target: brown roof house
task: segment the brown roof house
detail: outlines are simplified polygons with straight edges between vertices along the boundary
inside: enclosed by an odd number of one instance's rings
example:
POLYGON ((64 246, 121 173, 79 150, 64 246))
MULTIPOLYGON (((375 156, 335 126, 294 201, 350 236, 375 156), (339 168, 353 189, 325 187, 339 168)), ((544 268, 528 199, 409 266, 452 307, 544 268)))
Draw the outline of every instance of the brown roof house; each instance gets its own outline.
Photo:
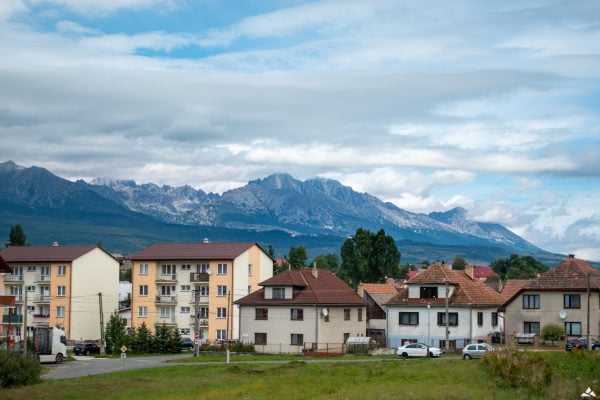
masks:
POLYGON ((506 299, 501 309, 505 315, 505 330, 507 335, 530 334, 539 334, 542 328, 547 324, 558 324, 564 327, 568 337, 579 337, 589 335, 596 339, 600 333, 600 272, 584 261, 569 256, 563 263, 522 286, 506 299))
POLYGON ((376 341, 381 346, 386 346, 387 313, 385 303, 398 294, 398 288, 393 281, 380 284, 376 283, 365 283, 358 286, 357 292, 362 298, 366 300, 368 304, 367 309, 367 336, 376 341))
POLYGON ((366 312, 367 302, 345 283, 329 270, 309 269, 286 270, 260 283, 261 289, 246 296, 235 302, 240 308, 240 341, 254 343, 257 350, 274 353, 298 353, 304 350, 319 351, 341 352, 345 341, 351 336, 364 336, 366 332, 366 312))
POLYGON ((387 312, 388 347, 394 348, 408 342, 419 342, 442 348, 446 348, 446 302, 448 306, 448 348, 459 349, 471 342, 486 341, 488 333, 501 331, 502 327, 497 310, 505 300, 500 294, 477 279, 466 271, 451 270, 449 266, 436 263, 405 283, 407 287, 386 303, 387 312))

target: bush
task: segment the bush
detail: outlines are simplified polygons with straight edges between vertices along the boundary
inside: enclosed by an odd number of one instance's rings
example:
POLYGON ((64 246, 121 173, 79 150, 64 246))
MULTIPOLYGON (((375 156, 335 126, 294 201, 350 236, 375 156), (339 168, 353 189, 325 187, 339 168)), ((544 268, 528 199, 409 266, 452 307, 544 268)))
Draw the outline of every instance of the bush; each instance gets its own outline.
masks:
POLYGON ((0 387, 7 388, 33 384, 40 382, 41 367, 37 359, 32 357, 28 358, 19 354, 20 353, 5 351, 0 351, 0 387))
POLYGON ((565 335, 565 330, 563 326, 556 324, 551 323, 546 325, 541 329, 540 336, 544 341, 555 341, 560 340, 561 336, 565 335))
POLYGON ((521 351, 510 349, 486 353, 483 359, 483 364, 488 367, 492 375, 499 379, 499 383, 508 387, 531 389, 537 391, 543 391, 551 381, 552 375, 552 368, 549 362, 545 358, 521 351))
POLYGON ((228 349, 233 352, 244 353, 253 353, 255 350, 254 345, 251 343, 235 342, 236 343, 229 344, 229 345, 228 349))

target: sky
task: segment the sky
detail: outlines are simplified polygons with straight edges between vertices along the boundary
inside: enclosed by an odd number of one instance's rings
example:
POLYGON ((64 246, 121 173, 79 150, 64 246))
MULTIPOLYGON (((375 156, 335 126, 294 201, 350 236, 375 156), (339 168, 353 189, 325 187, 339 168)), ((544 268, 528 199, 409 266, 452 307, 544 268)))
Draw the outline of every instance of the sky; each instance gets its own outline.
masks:
POLYGON ((187 184, 203 191, 220 193, 274 173, 288 173, 301 180, 317 177, 330 178, 413 212, 426 213, 462 206, 474 220, 500 223, 544 250, 600 261, 600 1, 586 1, 374 0, 309 1, 279 0, 243 1, 199 0, 1 0, 0 5, 0 161, 11 160, 26 167, 37 165, 69 180, 107 177, 176 186, 187 184))

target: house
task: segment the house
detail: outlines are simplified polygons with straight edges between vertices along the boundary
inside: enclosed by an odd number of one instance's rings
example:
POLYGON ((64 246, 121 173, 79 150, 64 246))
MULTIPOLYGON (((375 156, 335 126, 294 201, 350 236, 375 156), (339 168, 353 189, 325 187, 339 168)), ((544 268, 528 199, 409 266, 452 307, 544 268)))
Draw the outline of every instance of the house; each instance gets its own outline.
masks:
POLYGON ((598 339, 600 327, 600 272, 584 261, 571 256, 555 268, 548 271, 534 280, 529 281, 513 293, 504 303, 501 308, 505 315, 505 331, 508 335, 529 334, 539 334, 542 328, 549 323, 556 324, 564 327, 567 336, 572 338, 589 335, 598 339))
POLYGON ((484 282, 489 278, 492 277, 498 277, 498 276, 491 267, 483 266, 472 266, 468 265, 465 268, 467 271, 469 268, 473 268, 474 279, 484 282))
POLYGON ((398 289, 393 281, 381 284, 373 283, 365 283, 358 286, 357 291, 358 295, 364 299, 368 303, 366 312, 367 322, 367 326, 366 335, 374 340, 382 346, 386 346, 387 328, 387 315, 385 303, 398 294, 398 289))
POLYGON ((0 277, 0 286, 6 294, 15 296, 16 305, 12 316, 5 312, 2 317, 1 335, 6 333, 10 325, 16 337, 23 333, 23 323, 27 320, 27 329, 31 330, 37 326, 58 326, 64 329, 68 340, 97 340, 101 338, 100 317, 100 303, 102 303, 104 321, 108 321, 109 317, 118 307, 119 262, 99 246, 12 246, 0 251, 0 256, 11 266, 12 272, 0 277))
POLYGON ((305 350, 342 352, 344 342, 351 336, 364 336, 366 331, 366 313, 367 303, 356 292, 329 270, 313 269, 286 270, 260 283, 263 288, 236 301, 240 311, 240 340, 253 343, 259 351, 278 353, 296 353, 305 350))
POLYGON ((459 349, 471 342, 482 342, 486 340, 489 333, 502 330, 501 321, 498 317, 497 309, 504 302, 504 298, 497 292, 474 278, 468 271, 450 270, 451 266, 437 263, 431 266, 406 283, 407 287, 386 303, 388 320, 388 347, 394 348, 408 342, 419 342, 438 347, 445 348, 447 339, 449 349, 459 349), (448 328, 448 334, 446 339, 446 328, 448 328))
POLYGON ((247 242, 205 243, 182 243, 156 244, 130 256, 132 263, 132 310, 131 323, 135 328, 145 324, 152 332, 156 326, 163 325, 177 328, 184 337, 195 337, 205 342, 213 342, 237 338, 239 330, 239 318, 237 309, 233 307, 234 301, 257 289, 260 282, 271 277, 273 272, 273 260, 257 243, 247 242), (199 332, 194 332, 196 314, 198 318, 199 332), (194 312, 198 295, 198 309, 194 312))

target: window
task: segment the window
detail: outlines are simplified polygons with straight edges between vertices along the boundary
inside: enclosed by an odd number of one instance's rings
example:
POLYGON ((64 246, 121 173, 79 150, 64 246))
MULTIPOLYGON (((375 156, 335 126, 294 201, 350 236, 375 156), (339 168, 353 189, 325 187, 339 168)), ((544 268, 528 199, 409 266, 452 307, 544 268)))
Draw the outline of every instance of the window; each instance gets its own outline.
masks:
POLYGON ((183 335, 190 335, 190 330, 191 332, 190 328, 181 328, 180 330, 180 334, 183 335))
POLYGON ((58 268, 57 275, 61 276, 65 276, 66 274, 66 265, 59 265, 58 268))
POLYGON ((477 324, 479 327, 483 326, 483 312, 477 312, 477 324))
POLYGON ((419 323, 419 313, 417 312, 399 312, 399 325, 418 325, 419 323))
POLYGON ((138 309, 138 317, 147 317, 147 311, 148 313, 147 306, 139 306, 138 309))
POLYGON ((180 307, 180 312, 183 313, 190 313, 190 309, 191 310, 189 306, 184 306, 180 307))
POLYGON ((363 310, 362 308, 358 308, 358 321, 362 321, 363 319, 363 310))
POLYGON ((59 296, 64 297, 66 294, 66 287, 64 286, 58 286, 57 289, 57 296, 59 296))
POLYGON ((191 290, 191 286, 189 285, 181 285, 181 291, 184 292, 189 292, 191 290))
POLYGON ((200 296, 208 296, 209 294, 209 286, 207 285, 201 285, 197 287, 200 294, 200 296))
POLYGON ((226 318, 227 316, 227 311, 225 307, 217 307, 217 318, 226 318))
POLYGON ((252 264, 248 264, 248 276, 252 276, 252 264))
POLYGON ((171 275, 176 273, 176 265, 168 264, 163 264, 161 267, 161 274, 164 275, 171 275))
POLYGON ((181 270, 189 270, 187 271, 191 270, 191 265, 189 264, 182 264, 181 266, 181 270))
POLYGON ((581 336, 582 332, 581 327, 581 322, 565 322, 565 327, 566 335, 571 336, 581 336))
POLYGON ((65 307, 63 306, 57 306, 57 317, 65 317, 65 307))
POLYGON ((535 294, 532 294, 528 295, 523 295, 523 309, 539 309, 540 307, 540 302, 539 295, 535 294))
POLYGON ((303 334, 291 334, 291 340, 290 344, 293 345, 302 346, 303 344, 303 334))
POLYGON ((208 318, 208 313, 209 315, 208 308, 209 307, 200 307, 198 311, 198 318, 204 318, 202 319, 208 318))
MULTIPOLYGON (((458 326, 458 313, 454 312, 450 312, 448 319, 449 317, 448 325, 451 326, 458 326)), ((445 318, 445 312, 438 312, 438 326, 444 326, 446 325, 445 318)))
POLYGON ((37 268, 35 267, 37 266, 28 266, 27 269, 28 272, 35 272, 37 268))
POLYGON ((148 264, 140 264, 139 267, 139 275, 148 275, 148 264))
POLYGON ((222 263, 218 264, 217 272, 219 275, 223 275, 227 274, 227 264, 220 264, 222 263))
POLYGON ((27 306, 27 311, 30 313, 34 313, 35 311, 35 306, 27 306))
POLYGON ((225 285, 218 285, 217 288, 217 296, 226 296, 227 294, 227 286, 225 285))
POLYGON ((285 288, 281 287, 273 287, 272 290, 272 298, 275 299, 285 299, 285 288))
POLYGON ((217 332, 216 339, 219 340, 226 340, 227 338, 226 334, 226 330, 224 329, 217 329, 216 334, 217 332))
POLYGON ((256 308, 255 311, 255 319, 258 320, 268 320, 268 308, 256 308))
POLYGON ((254 344, 259 345, 266 345, 267 343, 267 333, 255 333, 254 344))
POLYGON ((540 324, 539 322, 535 322, 525 321, 524 324, 524 333, 530 333, 539 334, 540 330, 540 324))
POLYGON ((35 285, 31 285, 33 286, 27 286, 26 289, 28 292, 34 292, 35 290, 35 285))
POLYGON ((176 293, 176 286, 172 285, 161 285, 160 288, 161 296, 174 296, 176 293))
POLYGON ((431 298, 438 298, 438 288, 436 287, 428 287, 424 286, 426 287, 420 287, 420 298, 424 299, 431 298))
POLYGON ((498 326, 498 313, 496 312, 492 312, 491 315, 491 323, 494 327, 498 326))
POLYGON ((577 308, 577 309, 581 307, 580 302, 580 295, 578 294, 565 294, 564 297, 564 308, 577 308))
POLYGON ((175 317, 175 308, 173 307, 160 307, 160 317, 163 318, 170 318, 175 317))
POLYGON ((345 321, 349 321, 351 318, 351 310, 349 309, 344 309, 344 319, 345 321))
POLYGON ((148 285, 140 285, 139 288, 139 295, 142 296, 148 296, 148 285))
POLYGON ((291 320, 300 321, 304 320, 303 319, 303 309, 298 309, 292 308, 291 311, 291 320))

